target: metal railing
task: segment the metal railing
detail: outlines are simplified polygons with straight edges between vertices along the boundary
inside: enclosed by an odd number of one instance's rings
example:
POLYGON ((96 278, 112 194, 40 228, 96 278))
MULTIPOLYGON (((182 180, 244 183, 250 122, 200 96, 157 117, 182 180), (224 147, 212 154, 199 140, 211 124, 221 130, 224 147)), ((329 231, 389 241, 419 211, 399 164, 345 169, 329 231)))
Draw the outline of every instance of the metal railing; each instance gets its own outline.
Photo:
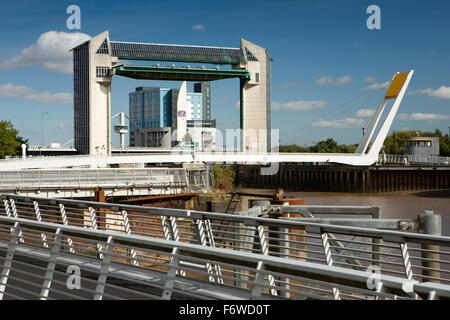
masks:
POLYGON ((247 253, 169 240, 164 240, 82 228, 52 223, 0 216, 0 299, 181 299, 326 299, 415 299, 417 290, 426 298, 448 298, 449 286, 432 287, 424 285, 416 289, 417 281, 384 275, 377 275, 374 287, 370 285, 374 279, 371 273, 270 256, 263 254, 247 253))
MULTIPOLYGON (((100 230, 112 231, 134 235, 181 242, 250 253, 255 253, 292 260, 310 262, 362 271, 377 269, 381 274, 404 278, 421 282, 438 282, 450 285, 450 237, 389 230, 382 230, 279 219, 260 218, 261 215, 277 213, 283 217, 293 213, 304 213, 306 209, 315 213, 313 206, 288 206, 256 207, 234 215, 187 210, 145 207, 82 201, 10 195, 0 195, 2 205, 0 215, 25 219, 100 230)), ((343 213, 345 209, 339 210, 334 209, 335 212, 343 213)), ((422 224, 418 229, 427 229, 422 224)))
POLYGON ((400 155, 380 154, 378 163, 389 164, 393 164, 410 165, 414 164, 425 165, 435 165, 446 166, 450 165, 450 157, 444 157, 429 155, 400 155))

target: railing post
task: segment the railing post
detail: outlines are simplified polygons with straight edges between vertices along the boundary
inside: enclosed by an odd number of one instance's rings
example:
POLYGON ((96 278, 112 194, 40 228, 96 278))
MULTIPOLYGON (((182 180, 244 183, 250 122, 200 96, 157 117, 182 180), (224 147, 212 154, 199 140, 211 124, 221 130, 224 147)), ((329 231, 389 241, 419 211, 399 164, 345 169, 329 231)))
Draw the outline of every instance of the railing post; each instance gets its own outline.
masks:
POLYGON ((189 171, 188 173, 187 169, 182 169, 184 170, 185 184, 186 182, 185 190, 188 191, 190 190, 190 186, 189 171))
MULTIPOLYGON (((280 256, 281 258, 290 259, 290 248, 289 229, 287 228, 279 228, 279 229, 281 233, 279 237, 281 241, 280 242, 281 249, 280 250, 280 256)), ((290 287, 289 282, 289 278, 285 278, 283 279, 279 279, 285 282, 286 283, 281 286, 288 291, 290 287)), ((290 293, 287 291, 282 291, 281 295, 286 298, 290 298, 290 293)))
MULTIPOLYGON (((33 201, 34 208, 36 216, 36 220, 39 222, 41 222, 42 221, 40 212, 39 205, 37 201, 33 201)), ((43 247, 48 248, 47 239, 45 233, 41 233, 41 238, 43 242, 43 247)))
POLYGON ((12 264, 15 251, 18 241, 18 239, 22 232, 20 225, 17 221, 11 229, 11 236, 8 247, 4 262, 2 269, 2 272, 0 276, 0 300, 3 300, 3 297, 6 290, 6 287, 10 271, 11 271, 12 264))
MULTIPOLYGON (((211 223, 209 219, 205 219, 204 224, 205 222, 205 228, 208 235, 209 241, 211 247, 215 247, 215 242, 212 228, 211 223)), ((221 276, 222 276, 221 270, 220 266, 215 264, 214 267, 215 272, 218 277, 217 280, 217 282, 223 284, 223 280, 221 276)))
POLYGON ((18 217, 17 210, 14 199, 10 199, 10 204, 12 215, 12 216, 16 218, 18 217))
POLYGON ((62 239, 61 230, 62 229, 58 228, 55 233, 55 237, 53 243, 50 255, 46 273, 44 279, 43 287, 41 291, 40 298, 42 300, 47 300, 52 282, 58 254, 61 248, 62 239))
POLYGON ((170 300, 172 295, 172 288, 173 290, 176 275, 178 272, 179 261, 180 262, 178 255, 179 251, 178 247, 174 247, 172 251, 172 255, 170 259, 170 263, 168 269, 166 279, 164 286, 165 288, 163 291, 162 295, 162 299, 166 300, 170 300))
MULTIPOLYGON (((196 229, 199 242, 201 245, 206 247, 207 245, 206 234, 205 230, 203 226, 203 221, 199 219, 194 222, 196 229)), ((212 267, 210 263, 206 263, 206 268, 208 273, 213 274, 212 267)), ((212 276, 209 276, 209 280, 210 282, 214 282, 214 276, 210 275, 212 276)))
MULTIPOLYGON (((93 231, 98 229, 97 224, 97 220, 96 216, 95 209, 91 207, 88 208, 89 212, 90 222, 91 222, 93 231)), ((104 258, 103 251, 103 246, 99 243, 97 243, 97 247, 99 254, 99 258, 102 259, 104 258)))
POLYGON ((160 216, 161 224, 164 236, 164 237, 166 240, 170 240, 170 232, 168 227, 167 226, 167 217, 165 216, 160 216))
POLYGON ((99 276, 97 280, 97 285, 95 291, 94 300, 102 300, 105 286, 110 267, 110 263, 111 263, 114 246, 114 241, 112 236, 109 236, 107 240, 104 258, 102 259, 100 272, 99 276))
MULTIPOLYGON (((125 230, 126 233, 130 235, 132 234, 131 227, 130 223, 129 222, 128 215, 126 210, 122 210, 122 214, 125 230)), ((135 249, 131 249, 131 256, 133 259, 133 265, 135 266, 139 266, 139 264, 136 258, 136 254, 137 254, 135 249)))
MULTIPOLYGON (((422 244, 422 268, 422 275, 426 278, 422 280, 440 283, 440 281, 432 278, 440 278, 440 272, 432 269, 440 269, 440 263, 438 262, 440 259, 440 254, 437 252, 441 249, 439 245, 427 244, 422 244)), ((442 235, 442 219, 440 214, 436 214, 432 211, 425 211, 423 215, 419 215, 420 227, 420 232, 425 234, 436 235, 442 235)))
POLYGON ((254 279, 255 284, 253 285, 252 294, 253 297, 257 298, 261 297, 262 291, 263 291, 264 281, 264 274, 263 272, 265 269, 264 263, 261 261, 259 261, 256 268, 257 272, 254 279))
MULTIPOLYGON (((176 221, 176 217, 169 217, 169 222, 170 230, 172 234, 172 237, 174 241, 180 241, 178 229, 176 221)), ((184 270, 180 270, 180 273, 182 276, 186 276, 186 274, 184 270)))
POLYGON ((413 272, 410 260, 409 252, 408 251, 408 247, 407 243, 400 243, 400 246, 402 257, 403 262, 405 270, 405 274, 408 280, 413 280, 413 272))
MULTIPOLYGON (((264 226, 262 225, 258 225, 257 228, 262 254, 268 256, 269 254, 269 248, 267 242, 267 240, 265 234, 264 226)), ((269 284, 272 286, 275 286, 275 280, 273 276, 269 274, 268 277, 269 284)), ((271 288, 270 291, 272 295, 277 296, 277 291, 273 288, 271 288)))
MULTIPOLYGON (((14 199, 10 199, 10 203, 12 215, 14 218, 18 218, 17 208, 16 207, 14 199)), ((24 243, 24 240, 22 236, 22 231, 20 231, 19 234, 19 241, 22 243, 24 243)))
MULTIPOLYGON (((329 241, 328 234, 326 233, 322 233, 321 229, 320 234, 324 251, 324 253, 327 265, 331 266, 333 265, 333 261, 329 241)), ((337 288, 333 288, 332 290, 334 299, 336 300, 340 300, 340 294, 338 289, 337 288)))
MULTIPOLYGON (((254 244, 255 238, 256 228, 250 226, 244 223, 245 224, 240 224, 240 227, 246 228, 245 232, 244 233, 240 233, 238 237, 239 242, 240 250, 246 252, 252 252, 254 248, 254 244)), ((245 280, 249 280, 249 275, 248 277, 249 272, 248 271, 244 271, 243 270, 242 275, 236 275, 236 278, 238 279, 245 280)), ((241 282, 241 288, 245 288, 244 289, 248 288, 248 284, 244 282, 241 282)))
POLYGON ((11 212, 9 204, 9 201, 5 199, 6 200, 3 200, 4 205, 5 209, 5 212, 6 216, 10 217, 11 216, 11 212))
MULTIPOLYGON (((62 219, 63 224, 67 226, 68 224, 67 216, 65 210, 64 204, 60 203, 59 206, 62 219)), ((73 254, 75 251, 73 247, 73 242, 71 238, 69 236, 67 239, 67 242, 69 246, 69 252, 73 254)))

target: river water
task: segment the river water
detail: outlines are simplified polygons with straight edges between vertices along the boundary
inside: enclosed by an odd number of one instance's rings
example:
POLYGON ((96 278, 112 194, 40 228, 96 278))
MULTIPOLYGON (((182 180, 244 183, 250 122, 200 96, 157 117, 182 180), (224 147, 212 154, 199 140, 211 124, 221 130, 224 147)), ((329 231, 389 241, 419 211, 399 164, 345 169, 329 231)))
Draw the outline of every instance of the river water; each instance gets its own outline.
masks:
MULTIPOLYGON (((413 219, 417 218, 418 214, 422 214, 426 210, 431 210, 442 216, 442 235, 446 236, 450 236, 450 190, 446 191, 428 192, 421 191, 374 194, 328 193, 306 192, 294 192, 284 191, 284 197, 305 198, 307 205, 326 205, 349 206, 379 206, 381 209, 381 218, 396 218, 413 219)), ((257 189, 246 189, 241 191, 268 194, 272 194, 273 190, 257 189)))

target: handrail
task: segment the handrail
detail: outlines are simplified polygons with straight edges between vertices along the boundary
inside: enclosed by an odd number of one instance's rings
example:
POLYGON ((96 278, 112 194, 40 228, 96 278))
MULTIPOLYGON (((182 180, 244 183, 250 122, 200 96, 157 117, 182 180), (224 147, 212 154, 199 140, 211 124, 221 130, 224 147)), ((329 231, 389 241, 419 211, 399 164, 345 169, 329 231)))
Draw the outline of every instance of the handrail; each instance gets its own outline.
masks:
MULTIPOLYGON (((222 248, 249 253, 259 252, 269 256, 281 257, 344 267, 354 270, 364 270, 375 265, 381 267, 381 273, 419 280, 420 282, 437 281, 450 284, 450 237, 391 230, 384 230, 310 222, 288 220, 281 217, 289 213, 320 212, 321 206, 281 206, 255 207, 246 212, 231 214, 215 213, 193 210, 162 208, 62 199, 57 199, 1 194, 0 199, 4 205, 0 209, 0 215, 37 220, 38 215, 42 221, 91 228, 93 220, 100 230, 115 231, 129 234, 222 248), (282 219, 274 219, 262 217, 263 213, 272 215, 278 213, 282 219)), ((323 212, 344 213, 347 208, 322 206, 323 212)), ((361 207, 360 212, 366 214, 373 211, 373 207, 361 207)), ((348 212, 358 212, 358 207, 347 207, 348 212)))
MULTIPOLYGON (((414 286, 418 281, 383 275, 379 275, 376 279, 378 286, 368 289, 368 285, 373 279, 373 273, 358 271, 332 266, 325 266, 309 262, 287 259, 252 253, 246 253, 168 240, 163 240, 98 230, 91 230, 52 223, 33 221, 25 219, 0 216, 0 228, 6 237, 0 237, 0 243, 9 244, 8 250, 11 259, 24 248, 37 246, 27 242, 31 233, 45 233, 47 237, 55 239, 46 247, 39 247, 34 254, 28 251, 28 256, 32 256, 42 252, 50 253, 47 269, 53 277, 54 266, 64 253, 65 258, 72 256, 76 259, 88 258, 85 262, 92 261, 92 255, 86 256, 81 250, 71 254, 65 252, 62 243, 62 239, 70 237, 97 245, 99 255, 94 259, 100 263, 100 268, 94 298, 102 299, 106 285, 106 277, 115 277, 120 266, 125 263, 119 259, 127 256, 119 255, 130 248, 141 251, 158 252, 171 256, 167 271, 160 273, 164 276, 162 298, 170 299, 175 290, 174 282, 196 283, 200 282, 201 272, 197 268, 197 275, 186 276, 176 272, 182 270, 186 264, 191 260, 197 263, 208 262, 223 266, 224 271, 226 266, 231 264, 234 268, 256 273, 249 282, 254 286, 246 290, 247 297, 261 297, 261 293, 267 298, 274 298, 279 299, 278 295, 265 294, 263 290, 274 289, 292 294, 302 294, 293 288, 297 279, 309 282, 353 292, 353 298, 357 298, 362 295, 366 297, 398 299, 399 297, 410 298, 414 297, 414 286), (272 274, 291 280, 290 287, 284 287, 278 284, 272 284, 263 278, 272 274), (19 237, 24 238, 23 242, 18 241, 19 237)), ((219 292, 222 285, 231 293, 234 285, 230 283, 222 283, 203 282, 205 288, 219 292)), ((2 282, 4 289, 0 295, 0 299, 8 292, 8 277, 5 271, 12 266, 5 264, 2 269, 2 282)), ((41 298, 48 298, 48 291, 52 290, 50 277, 45 283, 47 289, 45 297, 41 293, 41 298)), ((326 292, 316 298, 332 299, 326 292)), ((133 267, 139 272, 153 267, 133 267)), ((450 292, 450 286, 443 286, 444 289, 450 292)), ((242 294, 243 290, 236 288, 238 293, 242 294)), ((187 267, 192 272, 196 271, 191 268, 187 267)), ((186 291, 187 296, 190 290, 186 291)))

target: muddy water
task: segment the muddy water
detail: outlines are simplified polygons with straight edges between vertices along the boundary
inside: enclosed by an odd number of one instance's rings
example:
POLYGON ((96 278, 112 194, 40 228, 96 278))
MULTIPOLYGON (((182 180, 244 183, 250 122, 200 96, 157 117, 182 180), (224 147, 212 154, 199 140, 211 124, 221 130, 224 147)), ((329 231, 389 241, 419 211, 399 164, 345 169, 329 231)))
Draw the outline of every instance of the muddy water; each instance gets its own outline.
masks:
MULTIPOLYGON (((450 189, 449 191, 431 192, 390 193, 378 194, 360 194, 338 193, 293 192, 284 191, 284 195, 288 197, 305 198, 308 205, 370 206, 380 206, 382 218, 401 218, 414 219, 425 210, 431 210, 442 216, 442 235, 450 236, 450 189)), ((272 194, 273 190, 255 189, 245 189, 241 191, 272 194)))

